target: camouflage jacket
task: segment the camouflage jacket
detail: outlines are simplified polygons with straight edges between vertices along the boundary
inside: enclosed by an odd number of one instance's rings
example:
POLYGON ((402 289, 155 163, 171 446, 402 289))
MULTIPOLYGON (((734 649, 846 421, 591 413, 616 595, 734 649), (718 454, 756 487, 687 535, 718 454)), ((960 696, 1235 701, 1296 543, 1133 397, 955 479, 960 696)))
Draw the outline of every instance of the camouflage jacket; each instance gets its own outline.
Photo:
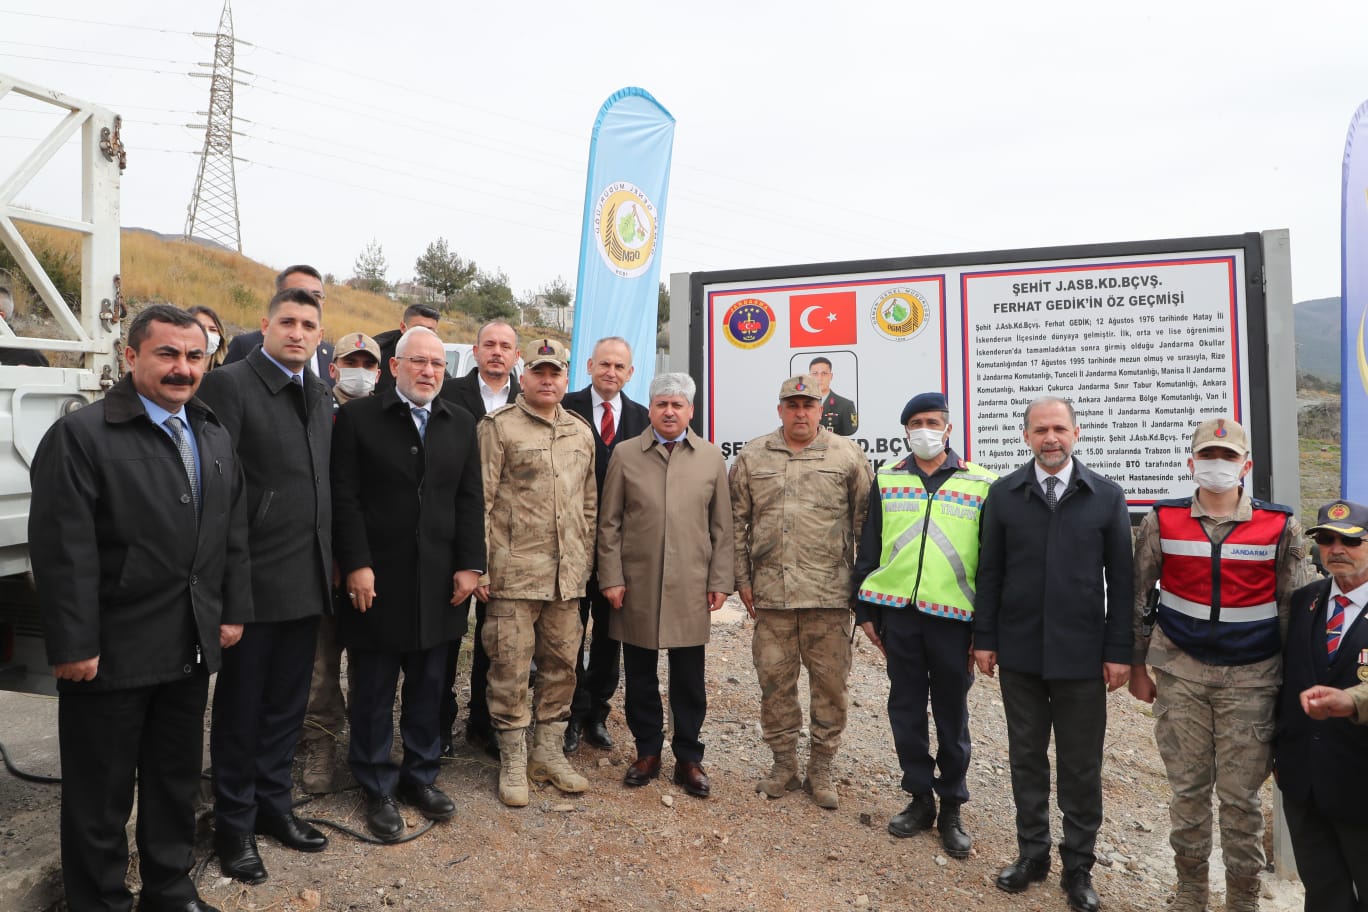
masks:
POLYGON ((851 574, 859 531, 863 525, 872 479, 870 467, 859 447, 823 428, 810 445, 796 452, 789 450, 781 429, 749 442, 738 455, 730 473, 737 589, 752 589, 757 609, 847 608, 851 606, 851 574))
POLYGON ((585 420, 559 407, 552 421, 535 414, 520 393, 515 401, 483 417, 478 426, 484 485, 489 571, 481 582, 489 585, 492 598, 553 600, 583 597, 593 559, 597 511, 594 434, 585 420))

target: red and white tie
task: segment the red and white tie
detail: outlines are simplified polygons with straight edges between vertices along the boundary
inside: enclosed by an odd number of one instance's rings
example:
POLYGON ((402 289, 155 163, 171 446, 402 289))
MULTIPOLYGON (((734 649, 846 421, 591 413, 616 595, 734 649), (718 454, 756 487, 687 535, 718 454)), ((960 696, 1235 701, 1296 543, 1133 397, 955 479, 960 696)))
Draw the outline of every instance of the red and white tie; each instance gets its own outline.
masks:
POLYGON ((1341 593, 1333 598, 1334 605, 1327 623, 1327 655, 1329 663, 1333 663, 1337 653, 1343 633, 1345 614, 1345 609, 1350 603, 1350 599, 1341 593))
POLYGON ((615 436, 615 427, 612 410, 612 406, 610 402, 604 401, 602 405, 603 411, 600 432, 601 441, 606 445, 611 445, 615 436))

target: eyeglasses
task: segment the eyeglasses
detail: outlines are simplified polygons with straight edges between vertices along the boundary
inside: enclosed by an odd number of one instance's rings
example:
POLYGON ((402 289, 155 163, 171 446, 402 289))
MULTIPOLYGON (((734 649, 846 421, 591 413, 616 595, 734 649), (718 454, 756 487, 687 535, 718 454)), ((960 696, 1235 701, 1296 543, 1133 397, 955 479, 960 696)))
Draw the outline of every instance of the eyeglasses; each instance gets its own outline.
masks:
POLYGON ((399 360, 409 362, 415 369, 420 370, 426 366, 438 371, 445 371, 446 367, 446 361, 441 359, 431 359, 415 356, 398 358, 399 360))
POLYGON ((1317 532, 1314 537, 1315 544, 1325 547, 1333 546, 1337 541, 1342 542, 1344 547, 1354 549, 1363 545, 1364 541, 1364 537, 1351 537, 1341 536, 1331 532, 1317 532))

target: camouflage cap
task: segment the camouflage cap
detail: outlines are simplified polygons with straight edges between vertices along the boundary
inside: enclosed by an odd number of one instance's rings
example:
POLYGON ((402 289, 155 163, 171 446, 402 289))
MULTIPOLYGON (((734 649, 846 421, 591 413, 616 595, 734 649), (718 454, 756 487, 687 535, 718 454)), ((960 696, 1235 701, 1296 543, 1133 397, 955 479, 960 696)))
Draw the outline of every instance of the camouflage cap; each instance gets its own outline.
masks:
POLYGON ((1228 449, 1242 456, 1249 455, 1249 442, 1247 433, 1241 425, 1231 419, 1223 417, 1205 420, 1198 425, 1192 437, 1191 451, 1194 456, 1201 450, 1208 447, 1220 447, 1228 449))
POLYGON ((374 358, 377 364, 381 361, 381 353, 378 344, 368 335, 358 332, 352 332, 338 338, 334 347, 334 360, 339 361, 359 351, 367 352, 374 358))
POLYGON ((811 374, 804 374, 789 378, 782 384, 779 396, 780 400, 795 397, 807 397, 819 400, 823 398, 817 381, 811 374))
POLYGON ((524 347, 522 353, 523 361, 529 371, 541 364, 553 364, 563 370, 568 369, 569 361, 569 351, 565 345, 556 340, 546 338, 529 341, 524 347))
POLYGON ((1368 527, 1368 506, 1341 500, 1323 506, 1318 513, 1317 525, 1307 530, 1307 534, 1312 535, 1319 531, 1328 530, 1352 537, 1364 537, 1368 527))

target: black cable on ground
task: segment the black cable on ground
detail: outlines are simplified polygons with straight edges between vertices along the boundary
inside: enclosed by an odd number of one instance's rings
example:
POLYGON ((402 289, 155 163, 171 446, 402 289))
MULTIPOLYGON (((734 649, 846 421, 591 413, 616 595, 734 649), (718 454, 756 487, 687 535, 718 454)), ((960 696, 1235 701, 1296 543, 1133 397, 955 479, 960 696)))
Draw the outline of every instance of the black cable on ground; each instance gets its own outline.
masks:
POLYGON ((0 743, 0 755, 7 770, 13 775, 21 780, 43 784, 61 784, 61 778, 54 776, 46 776, 24 772, 14 765, 8 752, 3 743, 0 743))

